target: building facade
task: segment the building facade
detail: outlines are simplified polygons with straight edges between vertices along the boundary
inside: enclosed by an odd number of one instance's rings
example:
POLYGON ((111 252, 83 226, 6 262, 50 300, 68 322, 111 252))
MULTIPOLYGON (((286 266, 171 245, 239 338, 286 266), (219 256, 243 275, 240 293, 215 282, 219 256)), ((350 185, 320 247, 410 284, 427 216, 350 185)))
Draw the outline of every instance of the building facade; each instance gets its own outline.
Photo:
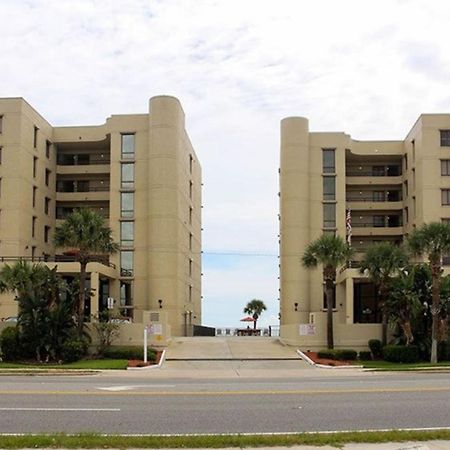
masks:
MULTIPOLYGON (((102 214, 112 230, 114 240, 120 244, 120 251, 112 256, 99 255, 88 267, 92 295, 86 313, 95 314, 112 305, 116 311, 138 323, 147 322, 149 310, 159 312, 161 317, 157 320, 170 328, 172 335, 185 335, 192 324, 201 324, 201 167, 186 131, 184 113, 178 99, 166 96, 150 98, 148 114, 113 115, 101 126, 53 127, 22 98, 0 98, 0 264, 10 263, 20 258, 32 261, 42 261, 67 276, 76 276, 80 268, 70 253, 52 245, 55 227, 76 208, 90 208, 102 214)), ((12 296, 3 295, 0 300, 0 317, 17 315, 17 308, 12 296)))
POLYGON ((336 346, 366 347, 368 339, 381 337, 381 316, 373 284, 358 270, 358 262, 369 245, 383 241, 401 244, 412 229, 433 221, 450 222, 450 114, 423 114, 417 121, 404 140, 394 141, 358 141, 343 133, 309 132, 308 120, 300 117, 285 118, 281 123, 280 204, 280 312, 281 336, 289 342, 302 344, 308 347, 317 348, 326 346, 326 306, 324 298, 321 268, 313 270, 302 267, 301 258, 308 244, 325 233, 334 233, 346 239, 350 233, 351 244, 356 253, 350 267, 343 267, 338 271, 335 292, 334 322, 336 346))

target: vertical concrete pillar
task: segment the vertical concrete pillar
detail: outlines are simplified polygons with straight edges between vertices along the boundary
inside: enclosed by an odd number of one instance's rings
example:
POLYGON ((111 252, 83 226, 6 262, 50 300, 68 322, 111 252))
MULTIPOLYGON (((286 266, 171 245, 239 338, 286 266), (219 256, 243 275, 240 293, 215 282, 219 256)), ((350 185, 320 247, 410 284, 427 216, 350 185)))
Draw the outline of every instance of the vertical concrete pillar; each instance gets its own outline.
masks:
POLYGON ((345 306, 346 316, 346 323, 349 324, 353 324, 354 318, 354 282, 353 278, 349 277, 345 280, 345 302, 346 308, 345 306))
POLYGON ((309 275, 308 270, 303 268, 301 264, 301 256, 309 243, 310 237, 310 181, 309 128, 307 119, 300 117, 284 118, 281 123, 280 183, 280 233, 281 237, 280 252, 280 308, 281 324, 307 323, 310 310, 310 302, 309 275), (295 312, 295 303, 299 303, 295 312))

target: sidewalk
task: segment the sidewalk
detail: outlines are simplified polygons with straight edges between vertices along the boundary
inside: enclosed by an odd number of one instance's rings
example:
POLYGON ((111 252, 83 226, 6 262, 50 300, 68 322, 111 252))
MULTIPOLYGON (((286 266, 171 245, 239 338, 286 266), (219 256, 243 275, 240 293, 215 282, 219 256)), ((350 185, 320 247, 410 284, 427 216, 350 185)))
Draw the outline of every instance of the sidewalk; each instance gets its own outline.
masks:
MULTIPOLYGON (((259 447, 257 448, 245 447, 245 450, 335 450, 340 447, 344 450, 450 450, 450 441, 425 441, 423 442, 412 442, 394 443, 372 444, 367 443, 351 444, 346 444, 342 447, 322 446, 306 446, 274 447, 259 447)), ((236 450, 236 446, 235 448, 217 449, 215 450, 236 450)), ((193 450, 203 450, 201 449, 190 449, 193 450)))

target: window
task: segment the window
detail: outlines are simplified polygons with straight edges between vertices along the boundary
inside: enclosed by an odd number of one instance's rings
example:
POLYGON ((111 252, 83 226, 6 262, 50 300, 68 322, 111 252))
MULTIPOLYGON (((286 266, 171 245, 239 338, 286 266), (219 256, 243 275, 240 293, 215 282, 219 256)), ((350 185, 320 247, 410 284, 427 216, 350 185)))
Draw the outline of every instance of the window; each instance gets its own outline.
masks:
POLYGON ((189 285, 188 292, 188 300, 190 304, 192 301, 192 285, 189 285))
POLYGON ((124 189, 132 189, 134 186, 134 163, 128 163, 126 164, 121 164, 121 187, 124 189))
POLYGON ((133 134, 122 134, 121 137, 121 158, 124 159, 134 159, 135 155, 135 135, 133 134))
POLYGON ((0 134, 2 134, 3 130, 3 115, 0 115, 0 134))
POLYGON ((135 252, 131 251, 126 250, 128 251, 122 251, 120 252, 121 276, 125 277, 129 277, 133 276, 133 259, 134 253, 135 252))
POLYGON ((46 197, 45 197, 44 204, 44 210, 45 214, 49 215, 50 203, 50 198, 46 197))
POLYGON ((384 202, 385 200, 385 192, 383 191, 373 191, 373 201, 376 202, 384 202))
POLYGON ((193 215, 193 208, 191 207, 189 207, 189 224, 192 225, 193 215))
POLYGON ((0 196, 1 198, 2 184, 2 178, 0 178, 0 196))
POLYGON ((2 148, 0 145, 0 164, 2 164, 2 148))
POLYGON ((131 281, 121 281, 120 284, 120 306, 131 306, 133 302, 133 285, 131 281))
POLYGON ((52 145, 50 141, 47 140, 46 143, 46 157, 49 158, 50 158, 51 145, 52 145))
POLYGON ((191 180, 189 183, 189 198, 192 199, 193 197, 193 183, 191 180))
POLYGON ((34 208, 36 205, 36 201, 37 187, 33 186, 32 201, 32 207, 34 208))
POLYGON ((192 250, 193 244, 193 237, 192 233, 189 233, 189 250, 192 250))
POLYGON ((372 176, 385 176, 385 166, 372 166, 372 176))
POLYGON ((123 246, 128 247, 133 245, 134 241, 134 222, 130 221, 123 221, 120 223, 121 229, 121 246, 123 246))
POLYGON ((336 169, 335 168, 335 149, 323 149, 322 151, 323 173, 335 173, 336 169))
POLYGON ((403 158, 404 162, 404 167, 405 173, 408 169, 408 158, 407 153, 405 153, 403 158))
POLYGON ((409 211, 408 207, 405 207, 404 210, 405 224, 409 222, 409 211))
POLYGON ((32 236, 34 239, 35 235, 36 221, 37 217, 33 216, 32 219, 32 236))
POLYGON ((36 148, 37 148, 38 132, 39 128, 35 126, 34 125, 33 140, 33 147, 36 148))
POLYGON ((45 226, 44 229, 44 242, 47 243, 49 242, 50 227, 49 226, 45 226))
POLYGON ((441 175, 444 176, 450 176, 450 160, 441 160, 441 175))
POLYGON ((45 182, 46 186, 49 186, 50 182, 50 177, 51 171, 48 169, 46 169, 45 172, 45 182))
POLYGON ((38 158, 37 157, 33 157, 33 178, 36 178, 37 168, 37 162, 38 158))
POLYGON ((121 217, 133 217, 134 215, 134 193, 128 193, 122 192, 121 195, 121 217))
POLYGON ((450 130, 440 130, 440 145, 443 146, 450 146, 450 130))
POLYGON ((450 189, 442 189, 441 192, 441 204, 444 205, 450 205, 450 189))
POLYGON ((408 195, 408 181, 404 181, 404 197, 406 198, 408 195))
POLYGON ((442 217, 441 222, 444 224, 450 226, 450 218, 443 218, 442 217))
POLYGON ((335 183, 336 177, 332 176, 324 176, 323 179, 323 199, 326 200, 335 200, 336 197, 335 192, 336 188, 335 183))
POLYGON ((380 215, 376 215, 374 216, 373 217, 373 226, 376 227, 385 227, 385 216, 380 215))
POLYGON ((326 228, 335 228, 336 226, 336 205, 333 203, 324 203, 323 206, 323 227, 326 228))
POLYGON ((189 170, 191 175, 193 172, 193 162, 194 160, 192 155, 189 155, 189 170))
POLYGON ((34 261, 36 254, 36 246, 32 246, 31 249, 31 257, 32 261, 34 261))
POLYGON ((192 277, 193 265, 193 261, 190 257, 189 262, 189 276, 192 277))

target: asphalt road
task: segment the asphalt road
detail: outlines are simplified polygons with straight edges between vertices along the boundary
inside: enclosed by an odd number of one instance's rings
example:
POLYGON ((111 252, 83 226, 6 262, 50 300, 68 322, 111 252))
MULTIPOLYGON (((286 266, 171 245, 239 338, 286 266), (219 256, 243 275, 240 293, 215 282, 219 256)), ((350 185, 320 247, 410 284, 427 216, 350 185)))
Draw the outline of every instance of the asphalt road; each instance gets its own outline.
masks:
POLYGON ((107 375, 80 377, 0 377, 0 433, 80 432, 172 434, 185 433, 238 433, 319 431, 366 429, 450 427, 450 373, 355 374, 351 375, 318 376, 313 370, 300 378, 195 379, 132 377, 107 375))

